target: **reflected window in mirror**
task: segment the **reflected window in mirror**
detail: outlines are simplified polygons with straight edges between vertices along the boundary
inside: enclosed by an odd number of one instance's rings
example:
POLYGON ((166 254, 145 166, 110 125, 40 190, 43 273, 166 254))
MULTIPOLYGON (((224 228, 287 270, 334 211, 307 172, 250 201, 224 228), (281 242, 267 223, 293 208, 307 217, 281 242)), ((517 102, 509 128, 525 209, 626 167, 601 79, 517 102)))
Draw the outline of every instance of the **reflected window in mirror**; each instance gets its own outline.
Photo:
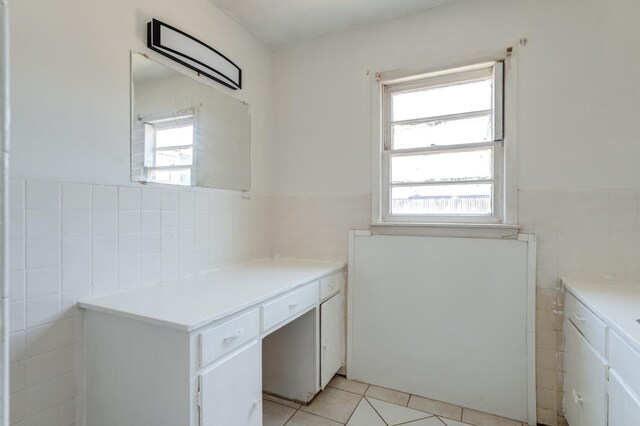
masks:
POLYGON ((144 166, 147 181, 175 185, 192 185, 192 170, 194 163, 194 114, 189 114, 144 122, 145 145, 144 166))
POLYGON ((177 185, 186 185, 245 191, 251 188, 251 119, 249 105, 200 81, 200 76, 186 75, 137 53, 131 54, 131 178, 135 181, 177 185))

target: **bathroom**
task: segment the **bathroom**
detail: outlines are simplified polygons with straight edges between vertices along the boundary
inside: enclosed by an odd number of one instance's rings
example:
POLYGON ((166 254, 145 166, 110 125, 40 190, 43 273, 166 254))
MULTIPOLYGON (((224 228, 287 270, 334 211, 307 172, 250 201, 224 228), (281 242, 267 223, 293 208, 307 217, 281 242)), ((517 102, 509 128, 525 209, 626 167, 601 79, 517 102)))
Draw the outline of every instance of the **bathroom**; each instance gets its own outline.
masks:
MULTIPOLYGON (((636 123, 640 108, 639 4, 632 0, 147 0, 80 1, 6 0, 0 4, 1 61, 2 243, 2 425, 356 425, 520 425, 623 426, 640 424, 640 204, 640 147, 636 123), (215 172, 204 178, 194 172, 184 185, 154 182, 147 170, 144 124, 161 130, 163 120, 142 112, 137 62, 188 80, 220 102, 217 126, 232 125, 213 160, 215 172), (202 61, 189 61, 153 42, 154 21, 181 40, 233 74, 222 77, 202 61), (260 394, 237 400, 252 407, 249 421, 219 413, 242 411, 216 394, 243 389, 239 374, 251 371, 260 394), (405 112, 393 102, 409 92, 427 94, 451 88, 453 93, 422 110, 405 112), (251 347, 260 361, 230 369, 205 392, 203 375, 251 347), (232 324, 222 340, 234 348, 206 351, 206 330, 213 340, 225 324, 232 324), (283 318, 277 301, 286 302, 290 316, 283 318), (184 393, 185 403, 173 409, 170 402, 184 393), (209 418, 200 398, 213 400, 209 418), (179 367, 169 379, 165 362, 179 367), (135 362, 159 369, 150 375, 135 362)), ((183 121, 192 110, 175 107, 183 121)), ((202 146, 191 146, 200 162, 202 146)))

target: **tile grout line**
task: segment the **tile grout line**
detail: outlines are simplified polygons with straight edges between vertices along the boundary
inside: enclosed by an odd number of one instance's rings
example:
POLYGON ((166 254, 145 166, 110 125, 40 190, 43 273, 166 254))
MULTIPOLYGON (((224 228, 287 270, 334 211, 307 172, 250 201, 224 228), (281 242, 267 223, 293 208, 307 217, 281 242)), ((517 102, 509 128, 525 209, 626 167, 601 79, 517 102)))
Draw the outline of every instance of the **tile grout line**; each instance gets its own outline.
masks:
POLYGON ((354 409, 347 419, 347 421, 343 424, 347 425, 351 419, 353 415, 364 398, 364 395, 360 395, 360 398, 354 409))
POLYGON ((389 425, 388 424, 386 421, 374 406, 369 401, 367 396, 366 400, 369 405, 385 424, 385 425, 389 425))

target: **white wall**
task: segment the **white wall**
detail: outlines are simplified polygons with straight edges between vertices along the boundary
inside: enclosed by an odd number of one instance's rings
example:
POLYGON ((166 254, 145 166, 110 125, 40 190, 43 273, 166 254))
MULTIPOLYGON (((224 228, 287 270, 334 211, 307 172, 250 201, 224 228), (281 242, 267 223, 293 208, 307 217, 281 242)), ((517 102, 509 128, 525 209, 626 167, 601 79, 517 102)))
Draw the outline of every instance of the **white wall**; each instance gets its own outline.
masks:
POLYGON ((518 109, 519 189, 542 190, 640 187, 640 168, 636 165, 640 154, 635 117, 640 113, 640 51, 633 45, 640 37, 637 21, 640 5, 634 0, 497 0, 493 1, 464 1, 401 19, 324 39, 280 48, 276 53, 276 138, 273 149, 273 160, 277 165, 272 192, 278 195, 332 195, 370 193, 371 85, 372 73, 412 67, 432 67, 452 60, 517 46, 520 37, 528 37, 528 46, 518 49, 518 109))
POLYGON ((266 145, 270 134, 272 91, 271 87, 272 51, 205 0, 122 0, 100 1, 72 0, 19 0, 11 2, 12 93, 11 216, 10 230, 11 424, 57 426, 82 424, 84 400, 83 347, 83 321, 73 303, 80 298, 116 292, 145 285, 174 282, 178 278, 204 270, 271 255, 270 198, 265 194, 270 176, 266 145), (196 188, 145 186, 130 182, 130 92, 129 71, 130 51, 142 51, 159 60, 168 63, 145 47, 146 23, 153 17, 171 23, 219 49, 243 68, 244 88, 236 93, 212 82, 202 81, 251 105, 252 121, 252 192, 246 193, 196 188))
POLYGON ((163 57, 146 49, 146 23, 153 17, 174 25, 217 48, 228 56, 243 69, 244 88, 240 91, 233 91, 211 81, 213 87, 249 103, 252 110, 252 127, 253 193, 264 193, 269 176, 265 159, 267 137, 271 120, 271 50, 213 6, 209 0, 190 0, 178 2, 166 0, 116 0, 105 2, 74 0, 55 2, 40 0, 20 0, 12 3, 11 31, 12 45, 12 136, 13 142, 12 177, 107 184, 129 185, 129 113, 129 54, 131 50, 146 52, 153 58, 166 63, 163 57))

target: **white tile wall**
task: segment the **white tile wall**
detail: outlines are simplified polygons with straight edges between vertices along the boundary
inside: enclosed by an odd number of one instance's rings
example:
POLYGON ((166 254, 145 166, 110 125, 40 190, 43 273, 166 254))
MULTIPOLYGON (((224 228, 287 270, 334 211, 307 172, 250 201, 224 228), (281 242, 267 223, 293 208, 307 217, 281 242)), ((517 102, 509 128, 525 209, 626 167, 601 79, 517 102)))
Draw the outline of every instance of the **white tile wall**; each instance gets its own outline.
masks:
POLYGON ((355 196, 284 197, 273 197, 272 201, 273 211, 273 253, 291 257, 310 258, 348 262, 348 230, 353 229, 368 229, 371 215, 371 197, 367 195, 355 196))
POLYGON ((166 189, 123 187, 37 181, 11 181, 10 250, 11 408, 11 424, 56 426, 81 424, 83 403, 82 323, 74 305, 79 298, 107 294, 140 286, 173 281, 183 276, 231 264, 269 256, 271 252, 270 199, 266 197, 243 197, 240 193, 195 189, 166 189))
MULTIPOLYGON (((255 197, 249 200, 237 193, 188 189, 172 190, 33 181, 11 181, 10 244, 12 424, 70 425, 79 423, 83 414, 82 325, 73 305, 78 298, 106 294, 141 286, 173 281, 183 276, 229 264, 277 254, 288 256, 347 261, 348 229, 368 229, 370 218, 370 196, 280 197, 255 197)), ((614 189, 589 191, 520 191, 519 196, 519 217, 524 231, 539 236, 538 283, 540 300, 555 300, 560 277, 567 275, 640 285, 640 196, 637 190, 614 189)), ((560 409, 561 371, 558 361, 561 349, 561 332, 552 313, 558 306, 545 302, 539 309, 539 415, 551 420, 560 409)))

